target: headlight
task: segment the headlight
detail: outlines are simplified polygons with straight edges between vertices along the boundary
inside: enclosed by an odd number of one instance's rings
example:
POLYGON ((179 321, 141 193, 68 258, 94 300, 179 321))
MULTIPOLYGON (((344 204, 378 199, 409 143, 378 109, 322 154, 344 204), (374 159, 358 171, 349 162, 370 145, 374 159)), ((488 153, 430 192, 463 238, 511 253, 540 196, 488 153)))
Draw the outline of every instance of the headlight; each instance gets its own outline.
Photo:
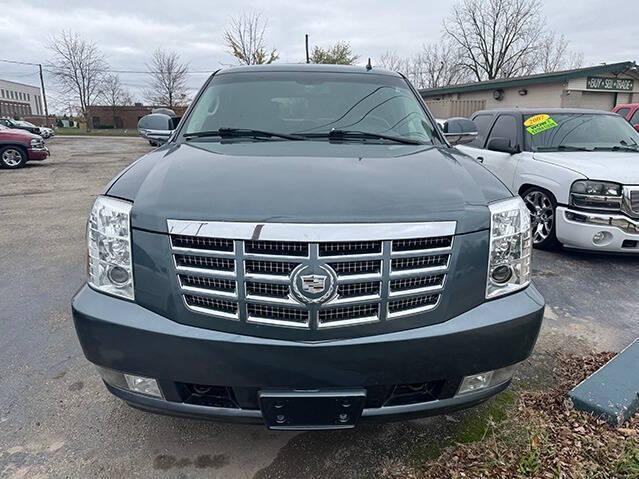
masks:
POLYGON ((524 288, 530 283, 532 246, 530 213, 520 196, 488 205, 491 213, 490 236, 490 246, 486 298, 492 298, 524 288))
POLYGON ((570 204, 576 206, 586 208, 599 208, 619 210, 622 205, 622 185, 617 183, 585 180, 581 180, 573 183, 570 193, 570 204))
POLYGON ((87 235, 88 241, 88 272, 89 276, 88 281, 91 286, 100 291, 128 299, 134 299, 134 290, 131 251, 130 216, 132 204, 128 202, 99 195, 94 203, 88 223, 87 235))
POLYGON ((31 147, 38 147, 42 146, 42 140, 40 139, 31 139, 30 142, 31 147))

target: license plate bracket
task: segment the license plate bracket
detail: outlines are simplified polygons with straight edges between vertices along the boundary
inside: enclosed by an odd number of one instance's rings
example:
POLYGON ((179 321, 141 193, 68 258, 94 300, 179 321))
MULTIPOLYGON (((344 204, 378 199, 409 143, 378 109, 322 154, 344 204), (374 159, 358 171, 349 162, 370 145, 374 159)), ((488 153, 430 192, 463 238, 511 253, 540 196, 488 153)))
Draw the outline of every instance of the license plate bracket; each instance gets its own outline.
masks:
POLYGON ((303 430, 342 429, 353 428, 357 423, 363 411, 366 398, 366 389, 351 389, 326 391, 320 390, 306 391, 294 390, 290 391, 274 390, 259 391, 259 402, 263 418, 268 428, 278 430, 303 430))

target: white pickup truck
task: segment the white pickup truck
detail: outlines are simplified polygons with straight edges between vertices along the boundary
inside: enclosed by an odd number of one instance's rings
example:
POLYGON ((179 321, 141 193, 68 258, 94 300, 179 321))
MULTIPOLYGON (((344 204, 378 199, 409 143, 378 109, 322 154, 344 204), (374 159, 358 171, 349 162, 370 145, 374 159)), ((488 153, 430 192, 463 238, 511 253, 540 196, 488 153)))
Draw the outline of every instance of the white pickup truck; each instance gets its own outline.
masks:
POLYGON ((639 254, 639 133, 619 115, 602 111, 570 109, 503 109, 478 111, 470 117, 477 126, 478 134, 473 142, 458 148, 482 163, 513 191, 520 194, 531 211, 535 247, 552 248, 560 244, 570 248, 639 254))

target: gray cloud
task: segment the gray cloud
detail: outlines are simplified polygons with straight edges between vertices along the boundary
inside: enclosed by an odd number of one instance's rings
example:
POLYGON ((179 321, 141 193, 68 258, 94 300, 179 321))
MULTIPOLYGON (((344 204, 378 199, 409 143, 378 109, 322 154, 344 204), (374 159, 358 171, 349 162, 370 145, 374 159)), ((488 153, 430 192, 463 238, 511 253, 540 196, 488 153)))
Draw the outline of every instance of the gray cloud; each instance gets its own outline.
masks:
MULTIPOLYGON (((377 58, 388 49, 403 55, 417 53, 422 44, 437 41, 441 33, 443 20, 449 12, 452 2, 439 2, 339 0, 306 1, 276 0, 261 2, 238 0, 232 2, 121 0, 89 3, 85 0, 71 0, 54 2, 37 0, 0 1, 0 57, 45 64, 50 56, 46 46, 47 37, 63 29, 73 30, 96 42, 106 56, 112 68, 120 70, 143 70, 151 52, 159 46, 177 50, 193 70, 214 70, 224 65, 235 64, 223 43, 222 34, 231 17, 245 11, 262 11, 269 21, 266 37, 268 45, 279 49, 283 62, 298 62, 304 59, 304 34, 309 32, 312 44, 326 45, 338 40, 349 40, 363 63, 368 57, 377 58)), ((572 49, 583 52, 586 64, 638 59, 639 23, 632 21, 623 22, 623 18, 636 19, 639 15, 639 3, 635 0, 620 0, 607 2, 604 8, 599 0, 565 0, 561 2, 545 0, 544 7, 548 28, 563 34, 570 40, 572 49)), ((0 63, 0 78, 37 84, 37 73, 34 68, 0 63)), ((121 74, 122 81, 136 96, 140 96, 146 82, 145 76, 140 74, 121 74)), ((189 85, 195 91, 206 78, 207 74, 191 74, 189 85)))

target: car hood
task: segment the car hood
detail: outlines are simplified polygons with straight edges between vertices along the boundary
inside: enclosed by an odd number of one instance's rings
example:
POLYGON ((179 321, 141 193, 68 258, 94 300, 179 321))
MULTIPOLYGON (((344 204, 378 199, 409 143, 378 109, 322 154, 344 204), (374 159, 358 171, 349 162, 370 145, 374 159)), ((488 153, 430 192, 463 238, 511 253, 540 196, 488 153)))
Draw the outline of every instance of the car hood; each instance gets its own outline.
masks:
POLYGON ((622 152, 596 151, 594 152, 534 152, 535 159, 567 168, 581 174, 589 179, 612 181, 628 185, 639 185, 639 152, 622 152))
POLYGON ((430 148, 424 145, 367 145, 347 143, 273 141, 269 142, 217 143, 202 142, 187 144, 167 145, 144 156, 111 183, 107 190, 109 195, 133 201, 132 227, 161 232, 167 232, 166 220, 328 223, 438 221, 457 221, 457 233, 463 233, 488 228, 489 218, 487 203, 512 196, 506 187, 482 166, 457 150, 448 148, 430 148))

